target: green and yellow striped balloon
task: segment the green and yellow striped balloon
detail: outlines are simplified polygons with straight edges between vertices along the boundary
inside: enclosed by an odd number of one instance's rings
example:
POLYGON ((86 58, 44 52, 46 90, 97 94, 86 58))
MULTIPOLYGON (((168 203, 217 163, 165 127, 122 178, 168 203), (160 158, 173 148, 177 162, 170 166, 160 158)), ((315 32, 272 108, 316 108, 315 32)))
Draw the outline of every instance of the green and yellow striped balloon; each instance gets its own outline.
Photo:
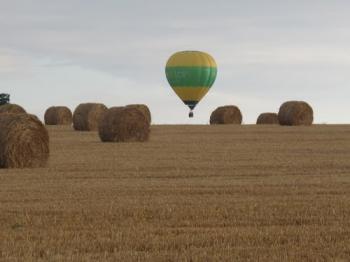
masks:
POLYGON ((217 71, 217 66, 214 59, 209 54, 198 51, 182 51, 174 54, 170 57, 166 65, 166 76, 170 85, 183 102, 191 109, 190 116, 191 118, 193 115, 192 111, 200 100, 205 96, 216 79, 217 71))

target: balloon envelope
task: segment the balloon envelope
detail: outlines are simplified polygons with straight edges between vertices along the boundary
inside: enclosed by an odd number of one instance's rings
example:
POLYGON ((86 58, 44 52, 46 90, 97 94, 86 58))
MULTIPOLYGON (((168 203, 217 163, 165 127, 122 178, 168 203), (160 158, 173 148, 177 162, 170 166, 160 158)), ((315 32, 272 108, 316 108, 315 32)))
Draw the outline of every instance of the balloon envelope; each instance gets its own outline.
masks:
POLYGON ((166 77, 171 87, 184 103, 192 110, 194 109, 197 104, 206 94, 215 81, 217 73, 217 66, 214 59, 209 54, 198 51, 182 51, 174 54, 170 57, 166 65, 166 77))

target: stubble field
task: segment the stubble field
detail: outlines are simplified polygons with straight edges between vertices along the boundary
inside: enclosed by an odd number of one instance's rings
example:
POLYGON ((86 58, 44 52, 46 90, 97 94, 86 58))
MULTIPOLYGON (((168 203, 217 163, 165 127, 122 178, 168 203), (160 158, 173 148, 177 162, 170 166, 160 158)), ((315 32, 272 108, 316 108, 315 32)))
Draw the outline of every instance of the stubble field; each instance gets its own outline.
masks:
POLYGON ((310 127, 250 126, 175 126, 152 126, 151 140, 146 143, 101 143, 96 132, 77 132, 68 127, 49 127, 51 152, 48 168, 15 170, 0 170, 0 261, 350 261, 350 126, 335 126, 317 125, 310 127))

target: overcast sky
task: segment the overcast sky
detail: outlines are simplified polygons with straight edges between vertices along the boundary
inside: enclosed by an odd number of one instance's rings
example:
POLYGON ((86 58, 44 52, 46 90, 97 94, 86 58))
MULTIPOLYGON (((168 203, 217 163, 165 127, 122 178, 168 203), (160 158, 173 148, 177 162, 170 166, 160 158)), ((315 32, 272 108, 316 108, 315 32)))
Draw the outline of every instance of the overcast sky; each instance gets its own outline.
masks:
POLYGON ((254 123, 260 112, 277 111, 282 102, 288 100, 305 100, 314 107, 316 123, 350 123, 350 1, 331 0, 250 0, 202 1, 180 0, 175 1, 161 0, 138 1, 128 0, 62 0, 58 1, 38 0, 0 0, 0 92, 11 93, 11 102, 21 104, 27 111, 42 117, 47 107, 54 105, 67 105, 73 110, 81 102, 101 102, 109 106, 142 103, 149 105, 155 123, 208 123, 210 112, 220 105, 233 104, 239 106, 243 114, 243 123, 254 123), (198 50, 210 53, 218 63, 218 75, 215 84, 196 108, 194 119, 188 120, 188 109, 167 84, 164 70, 166 62, 170 55, 179 50, 198 50))

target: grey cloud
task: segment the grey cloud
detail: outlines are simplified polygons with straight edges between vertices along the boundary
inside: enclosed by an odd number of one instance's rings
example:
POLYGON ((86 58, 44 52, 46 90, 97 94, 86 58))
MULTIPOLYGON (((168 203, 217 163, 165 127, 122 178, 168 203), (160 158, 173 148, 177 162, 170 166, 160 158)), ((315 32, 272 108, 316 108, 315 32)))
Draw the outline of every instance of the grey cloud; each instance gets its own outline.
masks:
MULTIPOLYGON (((248 122, 253 122, 258 112, 268 107, 266 101, 276 106, 285 99, 307 99, 321 107, 331 98, 334 102, 334 110, 344 108, 338 101, 343 101, 344 93, 349 95, 347 88, 350 81, 347 72, 350 60, 350 33, 348 29, 350 22, 348 14, 350 3, 346 1, 279 1, 275 0, 257 1, 184 1, 117 1, 67 0, 57 1, 29 0, 25 1, 13 0, 2 4, 0 12, 0 31, 1 35, 0 50, 11 50, 25 55, 25 63, 29 71, 34 70, 38 76, 26 80, 25 85, 30 86, 35 90, 40 72, 53 76, 52 81, 60 81, 62 86, 70 85, 63 75, 70 69, 92 71, 107 75, 110 84, 115 83, 110 77, 117 79, 131 79, 127 89, 118 88, 119 92, 126 92, 136 96, 147 87, 147 92, 143 93, 144 100, 150 101, 156 110, 158 122, 164 122, 166 113, 173 110, 170 107, 178 103, 177 111, 182 106, 176 97, 165 97, 170 94, 158 88, 168 88, 164 75, 164 66, 167 59, 174 51, 185 49, 199 49, 213 54, 219 66, 219 75, 211 93, 198 107, 204 114, 198 113, 200 122, 204 122, 210 110, 217 105, 231 102, 240 103, 234 97, 240 98, 244 103, 248 122), (56 68, 50 71, 39 67, 56 68)), ((324 121, 336 121, 323 111, 324 121)), ((20 85, 19 81, 13 82, 7 80, 6 85, 20 85)), ((91 98, 96 92, 91 91, 91 95, 86 94, 86 98, 91 98)), ((184 118, 178 117, 174 121, 181 122, 184 118)), ((90 91, 80 90, 79 95, 90 91)), ((69 81, 78 81, 72 76, 69 81)), ((76 77, 83 77, 78 72, 76 77)), ((119 80, 116 84, 123 85, 119 80)))

